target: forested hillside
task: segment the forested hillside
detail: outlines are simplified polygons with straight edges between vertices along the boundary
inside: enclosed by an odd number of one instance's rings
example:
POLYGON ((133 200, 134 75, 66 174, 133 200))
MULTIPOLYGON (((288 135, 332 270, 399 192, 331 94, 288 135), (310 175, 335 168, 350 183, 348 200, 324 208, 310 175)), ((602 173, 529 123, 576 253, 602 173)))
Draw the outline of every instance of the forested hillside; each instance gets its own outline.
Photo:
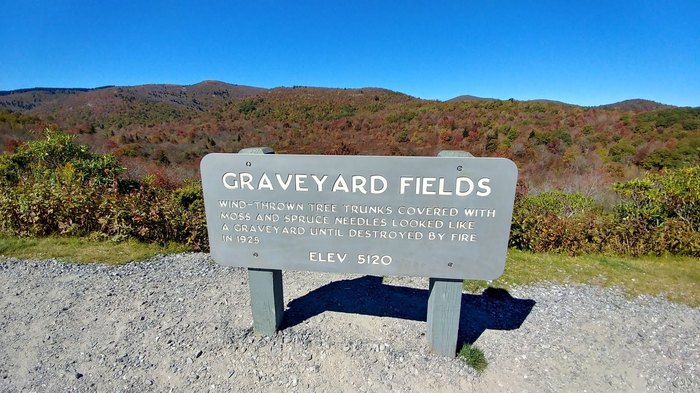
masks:
MULTIPOLYGON (((0 235, 40 237, 56 235, 118 240, 134 239, 162 244, 176 242, 196 250, 205 250, 208 246, 202 187, 197 180, 176 188, 150 174, 138 178, 123 176, 125 168, 111 154, 94 154, 87 145, 75 144, 75 136, 46 129, 43 138, 20 144, 14 153, 0 154, 0 235)), ((618 202, 604 204, 594 198, 578 193, 565 193, 554 191, 528 195, 522 186, 516 194, 509 244, 525 251, 554 251, 574 254, 591 253, 608 253, 637 255, 667 253, 700 256, 700 165, 678 169, 668 169, 659 174, 648 174, 643 177, 610 185, 607 190, 617 196, 618 202)))
POLYGON ((523 250, 580 253, 663 254, 700 255, 700 108, 674 108, 650 101, 632 100, 600 107, 583 107, 543 100, 525 102, 461 96, 447 102, 427 101, 379 88, 333 89, 302 87, 263 89, 209 81, 190 86, 152 85, 90 89, 39 89, 0 93, 0 206, 0 232, 16 236, 68 235, 165 243, 173 240, 194 249, 207 249, 206 229, 198 173, 199 161, 208 152, 236 152, 245 147, 269 146, 279 153, 324 154, 413 155, 433 156, 441 150, 466 150, 477 156, 506 156, 518 164, 520 176, 509 245, 523 250))
POLYGON ((445 148, 467 150, 477 156, 498 156, 511 158, 518 164, 523 185, 535 192, 550 190, 579 191, 604 198, 612 183, 640 176, 644 170, 656 171, 700 164, 700 109, 670 107, 649 101, 634 100, 598 107, 581 107, 543 100, 535 101, 497 100, 464 96, 447 102, 429 101, 382 89, 333 89, 302 87, 264 89, 207 81, 192 86, 152 85, 90 89, 34 89, 0 93, 0 149, 12 152, 21 141, 42 137, 40 131, 48 126, 76 135, 79 142, 88 144, 96 152, 114 154, 129 171, 126 175, 136 178, 152 173, 162 184, 178 185, 185 179, 196 178, 199 159, 208 152, 234 152, 249 146, 270 146, 280 153, 400 155, 434 155, 445 148))

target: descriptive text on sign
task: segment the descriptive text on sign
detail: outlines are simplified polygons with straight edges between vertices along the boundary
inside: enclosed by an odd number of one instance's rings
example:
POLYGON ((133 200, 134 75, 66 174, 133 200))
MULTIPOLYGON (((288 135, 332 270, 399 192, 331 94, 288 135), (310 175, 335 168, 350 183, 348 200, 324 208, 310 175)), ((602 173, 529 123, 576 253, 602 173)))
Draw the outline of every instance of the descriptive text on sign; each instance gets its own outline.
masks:
POLYGON ((504 269, 517 177, 517 168, 513 162, 503 158, 335 156, 212 153, 203 158, 201 168, 207 224, 212 258, 220 264, 255 268, 385 275, 419 276, 464 279, 496 279, 504 269))

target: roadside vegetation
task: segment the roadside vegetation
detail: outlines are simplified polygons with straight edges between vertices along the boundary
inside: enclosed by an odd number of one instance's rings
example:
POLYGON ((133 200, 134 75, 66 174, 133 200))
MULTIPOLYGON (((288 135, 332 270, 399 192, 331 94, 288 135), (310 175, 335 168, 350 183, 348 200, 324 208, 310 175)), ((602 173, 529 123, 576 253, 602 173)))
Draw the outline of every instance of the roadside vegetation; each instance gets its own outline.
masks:
MULTIPOLYGON (((188 182, 178 187, 151 176, 133 177, 111 154, 96 154, 86 145, 77 143, 74 136, 48 129, 43 138, 19 144, 12 153, 0 154, 0 255, 19 258, 62 258, 75 261, 100 261, 115 263, 143 259, 155 254, 185 251, 207 251, 208 245, 201 187, 198 182, 188 182)), ((579 193, 550 192, 531 194, 521 191, 516 198, 509 253, 505 274, 493 283, 468 281, 465 287, 473 289, 490 285, 502 287, 546 281, 588 283, 605 286, 619 286, 632 295, 644 294, 663 295, 672 300, 695 306, 700 305, 698 262, 700 255, 700 166, 685 166, 680 168, 653 171, 632 180, 615 183, 610 190, 616 194, 615 203, 605 203, 579 193)))
POLYGON ((613 184, 612 190, 617 194, 618 202, 610 206, 601 203, 580 193, 546 192, 541 194, 520 196, 515 204, 509 245, 517 249, 538 252, 552 251, 574 255, 593 253, 601 253, 621 255, 659 255, 668 254, 700 257, 700 165, 648 174, 640 178, 613 184))
POLYGON ((44 138, 19 145, 15 153, 0 155, 0 233, 17 237, 39 237, 54 236, 87 237, 98 240, 124 241, 129 239, 158 244, 179 243, 193 250, 202 250, 207 247, 206 226, 201 186, 193 182, 174 189, 168 188, 149 175, 136 179, 121 176, 125 170, 112 155, 93 154, 87 146, 75 143, 73 136, 47 129, 44 138))
MULTIPOLYGON (((124 176, 125 170, 113 155, 92 153, 88 146, 76 143, 74 136, 47 129, 44 138, 18 145, 15 152, 0 155, 0 234, 23 237, 68 236, 120 241, 130 239, 161 244, 177 242, 197 251, 207 251, 206 224, 201 186, 196 180, 177 187, 159 181, 149 174, 139 178, 124 176)), ((509 246, 516 249, 537 252, 555 252, 576 255, 594 253, 621 255, 683 255, 700 257, 700 165, 650 173, 642 177, 614 184, 612 188, 619 201, 613 204, 606 205, 580 193, 547 192, 533 195, 519 193, 516 198, 509 246)))

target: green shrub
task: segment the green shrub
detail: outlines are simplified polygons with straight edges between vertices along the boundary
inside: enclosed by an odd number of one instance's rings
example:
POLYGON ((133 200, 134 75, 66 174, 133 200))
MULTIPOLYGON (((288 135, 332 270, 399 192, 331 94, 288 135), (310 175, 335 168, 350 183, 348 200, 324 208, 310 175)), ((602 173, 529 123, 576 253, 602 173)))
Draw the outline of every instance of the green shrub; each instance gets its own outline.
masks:
POLYGON ((605 236, 601 229, 609 218, 602 213, 603 209, 594 200, 579 193, 569 194, 558 192, 547 192, 537 195, 524 197, 517 200, 514 209, 510 240, 510 245, 520 249, 539 252, 548 251, 568 252, 572 254, 599 251, 605 236))
POLYGON ((255 100, 249 99, 245 99, 239 103, 238 110, 241 113, 245 115, 251 114, 253 112, 257 109, 257 103, 255 100))
POLYGON ((643 168, 648 169, 678 168, 684 165, 685 161, 678 150, 672 150, 664 148, 654 150, 654 151, 648 154, 641 164, 643 168))
POLYGON ((662 127, 666 128, 678 124, 685 130, 692 130, 700 128, 700 108, 672 108, 651 112, 641 113, 639 116, 640 121, 648 123, 654 123, 658 127, 662 127))
POLYGON ((200 184, 189 184, 173 191, 157 187, 147 177, 141 181, 119 179, 123 170, 113 156, 92 154, 86 146, 74 143, 72 136, 53 131, 46 130, 46 139, 21 145, 14 154, 4 154, 0 156, 0 231, 7 234, 21 236, 46 236, 53 235, 102 237, 118 241, 132 239, 163 244, 174 241, 184 244, 195 250, 205 250, 208 246, 202 193, 200 184))
POLYGON ((626 220, 634 218, 643 220, 650 225, 659 226, 668 219, 677 218, 687 223, 692 230, 700 231, 700 167, 697 166, 668 171, 660 174, 651 174, 639 179, 635 179, 627 182, 614 184, 613 188, 625 201, 616 207, 620 220, 626 220))
POLYGON ((202 188, 199 182, 194 182, 177 189, 173 194, 173 198, 182 214, 179 218, 180 222, 178 229, 181 236, 179 241, 194 249, 199 250, 208 249, 208 242, 206 220, 202 188))
POLYGON ((49 129, 45 129, 45 139, 28 142, 18 146, 15 153, 0 155, 0 184, 10 186, 26 180, 38 181, 49 180, 64 171, 72 172, 82 183, 93 182, 99 184, 112 184, 124 170, 112 155, 98 155, 91 153, 87 145, 76 144, 72 136, 49 129))
POLYGON ((610 159, 614 162, 625 162, 636 153, 636 148, 627 141, 623 140, 618 142, 609 149, 609 155, 610 159))
POLYGON ((646 176, 642 178, 614 184, 613 189, 622 198, 619 203, 608 209, 583 195, 549 192, 538 195, 521 197, 516 200, 511 228, 510 245, 519 249, 540 252, 550 251, 577 254, 596 252, 635 255, 671 253, 681 255, 700 256, 700 167, 689 167, 646 176))
POLYGON ((409 142, 409 137, 406 128, 398 133, 396 137, 396 141, 400 143, 404 143, 409 142))
POLYGON ((615 229, 621 245, 626 252, 634 255, 649 253, 660 254, 666 252, 677 254, 700 256, 700 173, 700 167, 689 167, 656 174, 650 174, 640 179, 614 184, 613 188, 624 200, 615 207, 617 222, 615 229))

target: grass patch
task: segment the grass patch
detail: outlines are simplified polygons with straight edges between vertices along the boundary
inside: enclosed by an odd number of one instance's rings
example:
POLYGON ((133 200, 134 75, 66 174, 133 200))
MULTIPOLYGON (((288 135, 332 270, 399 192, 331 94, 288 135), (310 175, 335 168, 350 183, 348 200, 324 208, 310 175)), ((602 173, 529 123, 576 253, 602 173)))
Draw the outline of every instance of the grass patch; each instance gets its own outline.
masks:
POLYGON ((159 254, 169 254, 187 251, 185 246, 177 244, 160 245, 143 243, 131 240, 122 242, 116 242, 105 240, 95 240, 84 238, 58 237, 40 238, 17 238, 0 235, 0 257, 12 257, 22 259, 46 259, 53 258, 73 262, 99 262, 114 265, 135 261, 144 260, 159 254))
MULTIPOLYGON (((546 282, 593 284, 605 287, 618 286, 631 296, 646 294, 665 297, 672 301, 695 307, 700 306, 700 262, 693 257, 661 256, 627 257, 600 255, 569 256, 560 254, 533 253, 509 249, 504 275, 494 281, 484 281, 466 280, 463 287, 470 292, 480 292, 488 286, 507 289, 515 285, 525 285, 546 282)), ((98 262, 115 265, 135 261, 144 260, 159 254, 170 254, 188 251, 184 245, 172 243, 164 246, 139 242, 131 240, 122 242, 65 237, 31 238, 19 238, 0 235, 0 257, 12 257, 22 259, 45 259, 54 258, 72 262, 98 262)))
POLYGON ((509 249, 504 275, 491 282, 469 280, 465 281, 465 289, 474 292, 478 292, 489 286, 507 289, 514 285, 524 285, 542 282, 577 283, 598 285, 604 287, 619 286, 630 296, 645 295, 663 296, 672 301, 689 305, 695 307, 700 306, 700 263, 695 257, 661 256, 625 257, 601 255, 572 256, 557 254, 539 254, 509 249))
POLYGON ((488 363, 484 354, 480 349, 475 346, 468 343, 464 343, 462 347, 458 353, 458 357, 464 360, 466 364, 472 368, 479 373, 481 373, 488 367, 488 363))

